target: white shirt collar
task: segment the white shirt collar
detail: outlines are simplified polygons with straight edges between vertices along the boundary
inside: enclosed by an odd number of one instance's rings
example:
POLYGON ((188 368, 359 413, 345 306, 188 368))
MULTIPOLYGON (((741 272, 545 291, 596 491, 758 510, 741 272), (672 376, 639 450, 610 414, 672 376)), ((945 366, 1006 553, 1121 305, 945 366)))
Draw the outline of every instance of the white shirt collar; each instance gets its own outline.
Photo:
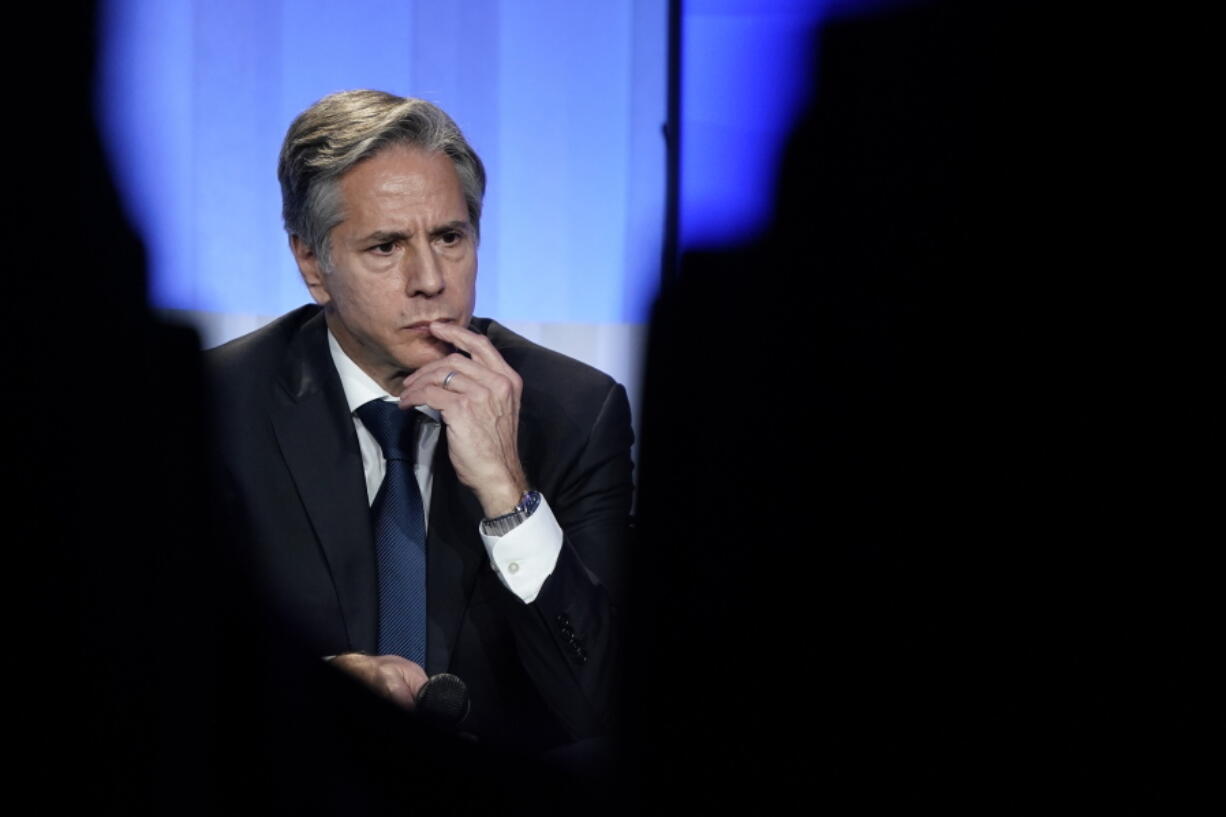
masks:
MULTIPOLYGON (((346 354, 329 328, 328 333, 329 350, 335 367, 338 373, 346 399, 348 408, 352 415, 359 407, 373 400, 397 401, 397 397, 390 394, 346 354)), ((437 422, 441 419, 439 412, 427 406, 417 406, 418 410, 437 422)))

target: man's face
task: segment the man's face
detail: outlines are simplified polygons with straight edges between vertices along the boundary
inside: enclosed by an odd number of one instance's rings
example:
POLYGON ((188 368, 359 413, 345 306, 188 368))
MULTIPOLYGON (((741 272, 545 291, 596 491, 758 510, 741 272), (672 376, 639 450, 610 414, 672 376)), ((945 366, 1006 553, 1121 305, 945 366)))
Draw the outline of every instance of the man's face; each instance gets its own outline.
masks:
POLYGON ((324 306, 329 327, 344 350, 359 366, 392 393, 404 374, 451 352, 451 347, 429 334, 429 322, 443 320, 466 328, 473 312, 477 264, 474 228, 470 223, 461 186, 452 162, 444 155, 405 146, 392 146, 361 162, 341 177, 339 184, 344 220, 331 230, 331 271, 325 271, 318 257, 295 236, 291 241, 301 272, 316 302, 324 306))

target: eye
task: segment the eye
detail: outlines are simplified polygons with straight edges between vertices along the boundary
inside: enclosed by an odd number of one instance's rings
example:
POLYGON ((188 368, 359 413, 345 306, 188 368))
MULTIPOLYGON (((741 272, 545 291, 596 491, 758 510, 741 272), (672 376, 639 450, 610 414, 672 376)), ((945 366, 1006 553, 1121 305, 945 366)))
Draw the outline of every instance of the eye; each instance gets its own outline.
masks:
POLYGON ((393 241, 389 241, 374 246, 370 248, 372 252, 382 255, 390 254, 395 249, 396 243, 393 241))
POLYGON ((463 236, 459 231, 451 230, 452 231, 447 231, 439 235, 439 239, 443 245, 449 247, 454 246, 462 240, 463 236))

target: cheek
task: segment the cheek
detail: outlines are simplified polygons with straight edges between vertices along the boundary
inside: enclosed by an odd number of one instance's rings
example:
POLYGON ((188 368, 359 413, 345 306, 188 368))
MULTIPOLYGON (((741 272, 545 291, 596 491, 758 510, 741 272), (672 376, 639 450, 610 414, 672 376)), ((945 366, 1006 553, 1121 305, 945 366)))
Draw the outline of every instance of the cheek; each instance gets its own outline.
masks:
POLYGON ((458 271, 456 277, 457 300, 462 302, 471 310, 475 301, 475 293, 476 265, 473 263, 458 271))
POLYGON ((394 323, 394 300, 379 293, 365 290, 347 290, 342 292, 337 292, 333 302, 338 304, 338 309, 353 329, 369 334, 378 333, 387 323, 394 323))

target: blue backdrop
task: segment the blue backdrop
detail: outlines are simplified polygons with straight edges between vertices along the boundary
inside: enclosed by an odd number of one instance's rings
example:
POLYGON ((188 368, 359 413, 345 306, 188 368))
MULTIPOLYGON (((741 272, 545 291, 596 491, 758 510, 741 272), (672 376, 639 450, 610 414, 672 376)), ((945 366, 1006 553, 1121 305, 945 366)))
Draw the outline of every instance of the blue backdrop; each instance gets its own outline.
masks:
POLYGON ((435 100, 457 120, 490 169, 478 288, 478 312, 516 321, 637 324, 643 320, 658 277, 662 230, 667 6, 663 1, 577 3, 570 0, 146 0, 114 0, 106 5, 99 96, 101 118, 128 207, 151 252, 151 300, 162 308, 214 313, 278 315, 307 299, 281 229, 275 167, 280 140, 292 117, 315 100, 335 90, 368 87, 435 100))
POLYGON ((812 75, 816 30, 822 21, 905 4, 909 0, 682 0, 681 121, 681 161, 678 229, 680 247, 725 246, 749 240, 762 230, 771 217, 778 164, 787 137, 817 78, 812 75))
MULTIPOLYGON (((282 232, 275 166, 280 142, 291 118, 315 100, 335 90, 371 87, 434 100, 453 115, 484 159, 490 172, 478 276, 477 313, 496 317, 527 336, 605 369, 636 391, 642 327, 659 280, 664 215, 668 0, 133 0, 111 0, 103 5, 98 94, 99 117, 125 203, 149 250, 151 301, 196 323, 208 346, 240 334, 308 300, 282 232)), ((884 0, 687 0, 682 4, 680 246, 731 244, 753 236, 770 216, 778 152, 806 94, 813 26, 826 16, 886 4, 884 0)))

